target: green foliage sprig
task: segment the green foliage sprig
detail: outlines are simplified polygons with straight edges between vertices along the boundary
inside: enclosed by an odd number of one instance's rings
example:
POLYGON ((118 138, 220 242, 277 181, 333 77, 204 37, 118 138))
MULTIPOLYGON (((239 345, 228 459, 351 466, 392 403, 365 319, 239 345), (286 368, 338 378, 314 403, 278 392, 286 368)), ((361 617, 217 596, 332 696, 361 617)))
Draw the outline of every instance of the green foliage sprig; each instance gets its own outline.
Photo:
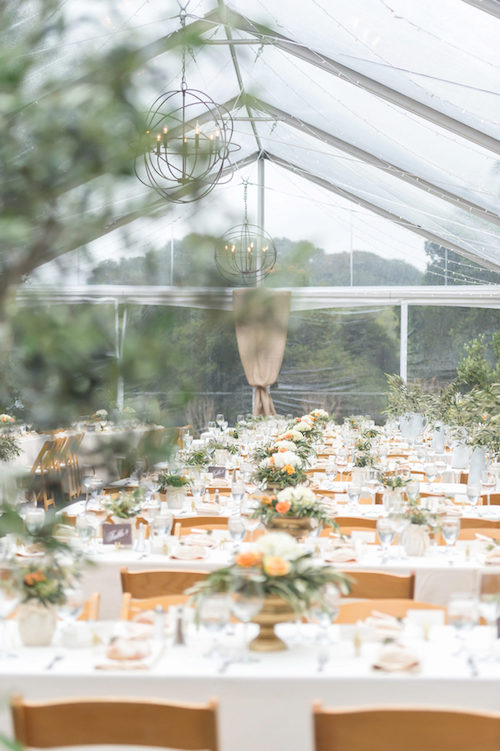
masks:
POLYGON ((159 492, 164 493, 170 488, 180 488, 185 487, 190 484, 190 479, 184 475, 176 474, 163 473, 158 477, 159 485, 159 492))
POLYGON ((111 515, 124 520, 132 519, 139 515, 141 510, 141 505, 143 494, 142 489, 137 489, 132 492, 121 492, 116 496, 111 496, 105 503, 105 507, 111 515))
POLYGON ((16 457, 20 455, 21 451, 18 443, 12 435, 4 434, 0 434, 0 461, 4 461, 7 462, 12 460, 16 457))

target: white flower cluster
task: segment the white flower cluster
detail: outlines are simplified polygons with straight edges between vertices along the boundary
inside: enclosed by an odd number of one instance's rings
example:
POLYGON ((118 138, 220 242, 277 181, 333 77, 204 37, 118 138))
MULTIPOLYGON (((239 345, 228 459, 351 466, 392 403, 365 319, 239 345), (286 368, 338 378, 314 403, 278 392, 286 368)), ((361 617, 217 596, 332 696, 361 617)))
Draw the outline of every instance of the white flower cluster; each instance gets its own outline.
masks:
POLYGON ((328 412, 322 409, 313 409, 309 414, 314 417, 319 417, 328 418, 329 416, 328 412))
POLYGON ((274 466, 279 469, 289 465, 295 468, 300 467, 302 464, 300 457, 295 453, 291 451, 286 451, 282 452, 278 452, 273 454, 271 458, 273 459, 274 466))
POLYGON ((301 418, 300 422, 296 423, 295 428, 295 430, 301 433, 302 434, 311 431, 312 427, 312 423, 308 421, 304 418, 301 418))
POLYGON ((302 552, 296 540, 291 536, 283 532, 271 532, 260 537, 254 548, 257 553, 261 553, 265 557, 279 557, 288 560, 293 560, 300 556, 302 552))
POLYGON ((273 447, 275 451, 290 451, 296 454, 297 448, 296 444, 293 441, 287 440, 277 440, 273 447))
POLYGON ((287 440, 294 441, 299 441, 303 440, 303 436, 301 432, 294 429, 291 429, 285 433, 278 436, 277 441, 287 440))
POLYGON ((317 502, 315 493, 310 489, 302 485, 297 485, 299 486, 286 488, 277 494, 277 498, 278 502, 287 501, 294 506, 309 505, 317 502))

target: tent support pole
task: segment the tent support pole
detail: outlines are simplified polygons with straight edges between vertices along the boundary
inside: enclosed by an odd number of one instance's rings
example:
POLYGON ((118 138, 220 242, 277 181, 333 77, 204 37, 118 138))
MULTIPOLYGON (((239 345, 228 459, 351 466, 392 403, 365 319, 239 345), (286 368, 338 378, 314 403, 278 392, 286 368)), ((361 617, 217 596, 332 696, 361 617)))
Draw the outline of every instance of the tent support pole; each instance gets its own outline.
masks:
POLYGON ((400 319, 400 376, 405 383, 407 380, 407 365, 408 343, 408 302, 402 302, 400 308, 401 312, 400 319))

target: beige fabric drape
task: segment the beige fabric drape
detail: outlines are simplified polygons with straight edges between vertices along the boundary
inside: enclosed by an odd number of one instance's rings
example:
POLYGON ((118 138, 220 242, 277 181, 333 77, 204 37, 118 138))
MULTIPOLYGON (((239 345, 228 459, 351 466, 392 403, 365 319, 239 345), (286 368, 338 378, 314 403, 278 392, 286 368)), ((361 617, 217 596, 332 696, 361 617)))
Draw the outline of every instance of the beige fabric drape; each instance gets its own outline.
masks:
POLYGON ((254 403, 253 414, 258 415, 276 414, 268 387, 277 380, 282 362, 286 343, 290 303, 290 292, 258 288, 233 290, 233 307, 237 340, 239 352, 247 380, 254 390, 254 403))

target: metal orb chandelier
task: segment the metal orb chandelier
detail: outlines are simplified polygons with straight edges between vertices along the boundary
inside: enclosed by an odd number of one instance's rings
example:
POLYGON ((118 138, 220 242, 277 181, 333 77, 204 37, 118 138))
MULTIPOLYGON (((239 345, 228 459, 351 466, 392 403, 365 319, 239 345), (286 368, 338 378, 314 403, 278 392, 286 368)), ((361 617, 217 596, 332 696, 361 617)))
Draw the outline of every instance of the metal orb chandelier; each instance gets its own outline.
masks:
MULTIPOLYGON (((177 203, 188 203, 198 200, 211 192, 217 183, 230 181, 233 173, 229 158, 231 151, 239 147, 232 146, 233 122, 231 115, 225 107, 217 104, 206 94, 198 90, 188 88, 185 78, 185 50, 183 50, 181 87, 177 90, 167 92, 156 99, 147 115, 145 136, 141 143, 141 152, 135 162, 135 173, 142 183, 153 188, 166 200, 177 203)), ((185 29, 186 9, 182 8, 180 14, 181 27, 185 29)))
POLYGON ((257 225, 249 224, 247 214, 247 183, 244 182, 244 194, 245 214, 243 223, 228 230, 218 241, 215 248, 215 263, 220 275, 233 286, 254 286, 264 279, 271 271, 275 264, 277 255, 275 246, 271 236, 257 225))

